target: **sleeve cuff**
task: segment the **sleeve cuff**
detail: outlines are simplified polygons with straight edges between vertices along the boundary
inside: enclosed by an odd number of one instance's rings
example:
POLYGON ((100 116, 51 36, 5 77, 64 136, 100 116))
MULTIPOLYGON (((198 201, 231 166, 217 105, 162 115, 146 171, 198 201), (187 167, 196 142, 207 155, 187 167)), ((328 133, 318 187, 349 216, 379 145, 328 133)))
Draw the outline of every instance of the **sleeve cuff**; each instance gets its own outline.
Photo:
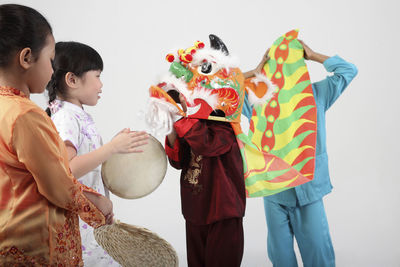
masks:
POLYGON ((71 144, 75 149, 78 154, 78 152, 79 148, 77 144, 73 142, 70 138, 66 138, 64 139, 63 137, 62 139, 64 143, 67 142, 71 143, 71 144))
POLYGON ((193 126, 195 124, 200 120, 196 119, 182 118, 182 119, 176 122, 175 121, 174 127, 179 137, 183 137, 193 126))
POLYGON ((103 195, 93 189, 79 182, 79 180, 77 181, 81 184, 82 190, 82 191, 87 192, 93 193, 94 194, 98 196, 102 196, 103 195))
POLYGON ((328 72, 333 72, 336 64, 343 61, 338 55, 336 55, 326 59, 323 63, 323 64, 325 68, 328 72))
POLYGON ((76 201, 80 207, 77 213, 81 219, 92 227, 97 228, 103 225, 105 225, 105 217, 102 212, 98 209, 98 207, 85 197, 83 193, 84 191, 93 193, 97 195, 102 195, 92 189, 91 188, 79 183, 80 184, 80 188, 82 193, 78 200, 76 201))
POLYGON ((173 147, 170 146, 168 141, 168 137, 166 137, 165 142, 165 150, 168 157, 172 160, 176 162, 178 162, 180 161, 179 156, 179 147, 180 149, 179 140, 177 139, 175 140, 174 145, 173 147))

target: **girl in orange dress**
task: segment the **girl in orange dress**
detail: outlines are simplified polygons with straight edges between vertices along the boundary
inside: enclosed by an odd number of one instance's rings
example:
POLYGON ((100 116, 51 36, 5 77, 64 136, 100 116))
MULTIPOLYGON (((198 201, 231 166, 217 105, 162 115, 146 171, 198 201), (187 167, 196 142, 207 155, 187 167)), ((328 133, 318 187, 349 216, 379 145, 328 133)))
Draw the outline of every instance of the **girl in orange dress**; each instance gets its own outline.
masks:
POLYGON ((93 228, 112 223, 113 214, 111 201, 89 188, 79 183, 71 173, 68 162, 68 155, 64 143, 60 138, 53 123, 44 111, 29 99, 30 93, 42 93, 50 79, 53 72, 51 62, 54 58, 55 45, 51 27, 43 16, 29 7, 9 4, 0 6, 0 266, 83 266, 79 229, 78 215, 93 228))

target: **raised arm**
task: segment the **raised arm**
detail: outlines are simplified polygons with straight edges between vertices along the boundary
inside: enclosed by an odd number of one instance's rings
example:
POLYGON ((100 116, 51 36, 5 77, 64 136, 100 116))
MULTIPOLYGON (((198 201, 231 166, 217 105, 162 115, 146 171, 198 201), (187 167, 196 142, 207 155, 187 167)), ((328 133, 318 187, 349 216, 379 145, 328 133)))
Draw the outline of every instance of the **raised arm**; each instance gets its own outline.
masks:
POLYGON ((323 80, 312 84, 313 86, 316 100, 320 102, 324 106, 326 110, 334 103, 343 92, 353 79, 357 75, 358 71, 355 65, 344 60, 338 56, 330 57, 316 52, 309 48, 303 41, 299 40, 303 46, 304 50, 304 57, 309 60, 317 62, 323 64, 325 68, 328 72, 333 72, 333 75, 327 77, 323 80))
POLYGON ((330 57, 323 54, 318 53, 314 51, 309 47, 301 40, 297 40, 302 44, 304 51, 304 58, 307 60, 309 60, 321 63, 322 65, 324 61, 330 57))
POLYGON ((245 79, 251 78, 255 76, 256 74, 261 73, 262 70, 264 66, 268 61, 270 59, 268 55, 270 48, 268 48, 262 58, 260 62, 254 70, 251 70, 243 73, 245 79))
POLYGON ((195 154, 210 157, 218 156, 226 153, 230 150, 233 143, 236 142, 235 136, 229 123, 217 122, 213 122, 205 120, 183 118, 175 123, 174 127, 179 137, 183 138, 187 143, 195 154))

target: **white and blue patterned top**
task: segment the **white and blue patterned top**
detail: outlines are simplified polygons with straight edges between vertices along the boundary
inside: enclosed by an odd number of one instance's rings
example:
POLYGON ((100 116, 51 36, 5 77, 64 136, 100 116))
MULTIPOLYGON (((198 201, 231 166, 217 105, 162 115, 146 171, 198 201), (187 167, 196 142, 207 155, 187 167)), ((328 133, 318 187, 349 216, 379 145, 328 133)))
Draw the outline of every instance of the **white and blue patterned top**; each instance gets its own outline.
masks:
MULTIPOLYGON (((80 107, 67 101, 56 100, 51 104, 52 119, 63 141, 69 141, 75 148, 78 156, 94 151, 102 146, 102 139, 98 132, 92 117, 80 107)), ((97 243, 94 238, 93 232, 93 228, 80 219, 79 221, 82 244, 82 254, 85 267, 86 266, 119 266, 97 243)), ((79 182, 93 189, 103 195, 109 197, 109 194, 103 183, 101 175, 101 164, 91 171, 78 179, 79 182)))

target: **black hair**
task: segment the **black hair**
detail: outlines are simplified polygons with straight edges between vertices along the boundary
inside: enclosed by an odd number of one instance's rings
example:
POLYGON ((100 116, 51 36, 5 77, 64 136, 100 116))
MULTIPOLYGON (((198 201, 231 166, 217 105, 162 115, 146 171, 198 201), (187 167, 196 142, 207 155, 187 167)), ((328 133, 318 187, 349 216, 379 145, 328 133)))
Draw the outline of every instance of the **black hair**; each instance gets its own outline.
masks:
POLYGON ((52 33, 52 28, 46 19, 37 11, 29 7, 15 4, 5 4, 0 6, 0 68, 8 67, 15 53, 24 48, 28 47, 30 48, 35 59, 39 56, 40 52, 45 45, 46 44, 47 36, 52 33))
MULTIPOLYGON (((65 80, 65 76, 69 71, 78 77, 82 77, 87 72, 93 70, 103 70, 103 62, 101 57, 96 50, 89 46, 78 42, 57 42, 55 48, 55 57, 53 63, 53 69, 54 71, 50 81, 46 87, 49 97, 49 104, 56 99, 57 95, 60 96, 67 97, 65 80)), ((50 117, 51 115, 49 108, 45 110, 50 117)))

